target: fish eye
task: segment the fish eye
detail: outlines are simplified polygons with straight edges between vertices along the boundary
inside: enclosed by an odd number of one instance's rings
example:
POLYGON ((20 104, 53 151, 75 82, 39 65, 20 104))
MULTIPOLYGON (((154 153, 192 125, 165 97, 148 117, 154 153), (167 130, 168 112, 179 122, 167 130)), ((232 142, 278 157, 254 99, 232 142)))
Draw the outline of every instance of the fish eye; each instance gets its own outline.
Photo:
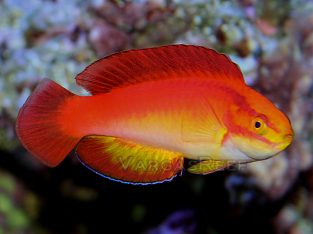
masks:
POLYGON ((256 129, 261 128, 262 125, 260 121, 256 121, 255 124, 255 128, 258 128, 256 129))
POLYGON ((266 125, 262 118, 256 117, 258 118, 253 119, 252 126, 254 129, 254 130, 257 134, 261 134, 261 135, 265 133, 266 129, 266 125))

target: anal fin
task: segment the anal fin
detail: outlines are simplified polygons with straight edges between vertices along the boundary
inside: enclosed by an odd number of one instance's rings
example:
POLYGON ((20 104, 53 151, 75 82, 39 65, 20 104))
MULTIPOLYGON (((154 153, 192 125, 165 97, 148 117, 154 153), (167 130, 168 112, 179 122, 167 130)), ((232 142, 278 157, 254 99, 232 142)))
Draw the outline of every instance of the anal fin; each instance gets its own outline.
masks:
POLYGON ((132 142, 114 137, 100 136, 87 136, 82 139, 78 145, 76 151, 79 158, 83 164, 96 173, 113 180, 117 180, 122 182, 134 184, 145 184, 156 183, 171 180, 178 172, 182 170, 184 158, 180 153, 168 151, 166 150, 142 145, 132 142))
POLYGON ((212 173, 229 167, 234 164, 232 163, 234 162, 227 161, 209 160, 205 160, 197 163, 188 168, 188 172, 195 174, 201 174, 203 175, 212 173))

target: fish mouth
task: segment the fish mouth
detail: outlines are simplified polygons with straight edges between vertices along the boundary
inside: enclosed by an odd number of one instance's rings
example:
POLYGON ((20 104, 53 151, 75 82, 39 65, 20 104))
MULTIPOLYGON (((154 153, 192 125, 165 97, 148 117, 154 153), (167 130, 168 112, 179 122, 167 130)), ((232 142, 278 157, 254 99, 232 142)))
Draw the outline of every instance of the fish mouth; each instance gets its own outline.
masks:
POLYGON ((291 143, 293 141, 294 135, 295 134, 289 134, 285 135, 284 139, 288 142, 291 143))
POLYGON ((261 158, 256 156, 256 157, 250 155, 245 153, 246 152, 240 151, 246 154, 245 155, 249 158, 254 161, 260 161, 268 159, 278 154, 287 148, 292 142, 294 138, 294 134, 293 133, 289 133, 282 137, 282 141, 279 143, 273 144, 273 153, 261 158))
POLYGON ((289 146, 292 142, 294 137, 294 134, 287 134, 283 137, 283 141, 279 144, 278 143, 278 147, 276 147, 280 149, 283 150, 289 146))
POLYGON ((276 153, 271 156, 273 156, 278 154, 284 150, 292 143, 294 136, 294 134, 286 134, 283 138, 282 142, 279 143, 274 146, 274 149, 278 150, 277 151, 276 153))

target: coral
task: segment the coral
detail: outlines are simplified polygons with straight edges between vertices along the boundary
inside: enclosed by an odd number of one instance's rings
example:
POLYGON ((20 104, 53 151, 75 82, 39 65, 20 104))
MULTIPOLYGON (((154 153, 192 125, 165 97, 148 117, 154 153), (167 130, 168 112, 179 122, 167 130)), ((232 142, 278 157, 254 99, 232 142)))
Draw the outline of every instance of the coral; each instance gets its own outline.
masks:
POLYGON ((157 227, 153 229, 148 231, 147 234, 158 234, 169 233, 176 234, 191 233, 195 233, 196 228, 196 224, 194 218, 194 214, 192 211, 188 210, 181 210, 175 212, 168 217, 157 227))
POLYGON ((34 220, 38 217, 39 211, 39 205, 38 198, 32 193, 26 190, 17 179, 12 176, 8 173, 4 171, 0 171, 0 233, 30 233, 36 230, 36 225, 34 225, 34 220))

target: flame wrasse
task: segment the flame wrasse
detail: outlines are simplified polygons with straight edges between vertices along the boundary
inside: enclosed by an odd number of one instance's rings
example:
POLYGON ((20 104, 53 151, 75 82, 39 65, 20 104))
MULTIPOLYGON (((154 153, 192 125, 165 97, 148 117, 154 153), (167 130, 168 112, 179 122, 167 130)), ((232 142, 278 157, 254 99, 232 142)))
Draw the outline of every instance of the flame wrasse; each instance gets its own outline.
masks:
POLYGON ((150 184, 170 180, 183 170, 184 158, 199 160, 187 170, 192 173, 207 174, 226 167, 235 162, 249 162, 266 159, 282 151, 292 142, 293 132, 290 122, 287 117, 266 98, 245 84, 241 71, 228 57, 211 49, 197 46, 173 45, 167 46, 121 52, 99 60, 89 66, 76 77, 76 82, 90 93, 90 96, 77 96, 50 80, 45 80, 39 85, 20 110, 17 120, 16 128, 20 141, 30 152, 48 166, 56 166, 74 149, 81 162, 87 167, 98 174, 122 182, 137 184, 150 184))

